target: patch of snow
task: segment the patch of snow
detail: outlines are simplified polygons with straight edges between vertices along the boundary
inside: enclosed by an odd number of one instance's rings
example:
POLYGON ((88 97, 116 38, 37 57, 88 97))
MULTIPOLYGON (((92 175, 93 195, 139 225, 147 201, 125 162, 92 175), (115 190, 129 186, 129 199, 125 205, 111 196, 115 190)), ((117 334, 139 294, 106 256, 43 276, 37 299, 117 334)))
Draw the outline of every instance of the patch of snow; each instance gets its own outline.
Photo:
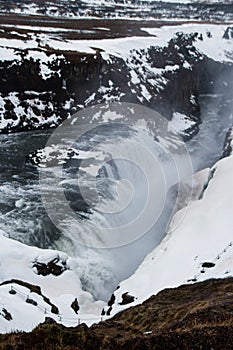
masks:
POLYGON ((150 101, 150 100, 152 96, 144 85, 141 85, 141 93, 144 98, 148 101, 150 101))
POLYGON ((193 127, 196 123, 193 121, 187 116, 183 114, 176 112, 174 113, 173 114, 172 119, 168 124, 168 130, 171 131, 176 132, 182 135, 189 129, 193 127))
POLYGON ((9 61, 7 60, 11 61, 16 60, 14 61, 19 61, 21 60, 20 56, 18 56, 14 49, 10 48, 2 47, 0 49, 0 61, 9 61))

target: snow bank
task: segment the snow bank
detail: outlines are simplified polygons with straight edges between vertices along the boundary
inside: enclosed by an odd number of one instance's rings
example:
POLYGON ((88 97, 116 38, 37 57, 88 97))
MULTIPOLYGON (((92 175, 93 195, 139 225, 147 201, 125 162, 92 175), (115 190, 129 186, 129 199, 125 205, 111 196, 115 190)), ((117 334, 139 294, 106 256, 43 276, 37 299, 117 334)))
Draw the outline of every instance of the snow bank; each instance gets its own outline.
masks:
MULTIPOLYGON (((117 312, 129 306, 120 306, 119 304, 122 300, 122 294, 127 292, 136 298, 130 306, 135 305, 142 302, 154 294, 165 288, 171 287, 175 287, 182 284, 213 278, 229 277, 233 275, 233 246, 232 223, 232 202, 233 184, 232 180, 233 170, 233 157, 231 156, 218 162, 211 171, 212 177, 210 177, 208 185, 203 186, 203 192, 200 200, 195 200, 187 207, 177 212, 172 221, 166 237, 158 247, 148 255, 134 274, 128 279, 122 282, 119 289, 115 292, 116 298, 116 302, 113 307, 113 313, 117 312), (213 263, 213 267, 209 268, 203 267, 202 263, 213 263)), ((203 184, 203 173, 200 179, 203 184)))
POLYGON ((44 250, 34 247, 30 247, 5 237, 1 230, 0 241, 1 249, 0 256, 0 333, 10 332, 14 330, 21 330, 28 331, 32 330, 35 326, 44 321, 46 316, 53 317, 56 321, 68 326, 74 326, 81 322, 85 322, 89 324, 100 321, 100 315, 104 303, 100 301, 95 302, 91 294, 82 290, 80 280, 77 272, 78 268, 76 260, 68 257, 65 253, 52 250, 44 250), (57 258, 60 260, 60 264, 66 264, 67 268, 62 274, 58 276, 52 274, 46 275, 38 274, 34 264, 39 262, 45 264, 57 258), (2 285, 3 282, 11 281, 12 279, 20 281, 26 285, 28 283, 41 288, 42 296, 34 292, 31 292, 29 288, 18 283, 9 283, 2 285), (80 308, 78 316, 71 307, 71 303, 77 298, 80 308), (43 296, 47 297, 59 310, 58 314, 51 312, 51 305, 44 300, 43 296), (3 317, 3 309, 10 313, 12 320, 8 320, 3 317), (28 298, 36 302, 36 305, 26 302, 28 298))

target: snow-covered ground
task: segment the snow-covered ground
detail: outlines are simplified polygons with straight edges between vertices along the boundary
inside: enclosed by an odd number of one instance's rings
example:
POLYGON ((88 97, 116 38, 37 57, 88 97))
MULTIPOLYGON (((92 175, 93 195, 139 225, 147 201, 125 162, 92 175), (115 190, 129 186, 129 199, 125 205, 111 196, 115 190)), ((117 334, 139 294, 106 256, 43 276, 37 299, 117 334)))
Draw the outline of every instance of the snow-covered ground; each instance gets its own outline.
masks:
MULTIPOLYGON (((233 46, 233 41, 230 39, 223 39, 224 34, 229 25, 207 24, 182 24, 184 25, 167 26, 163 26, 159 28, 140 28, 152 36, 146 37, 130 37, 113 39, 91 40, 63 40, 55 34, 38 33, 40 34, 32 33, 25 38, 13 39, 0 38, 1 60, 7 60, 12 61, 16 59, 20 60, 20 54, 21 50, 26 49, 30 50, 28 56, 39 60, 45 64, 50 60, 49 64, 55 57, 41 52, 39 58, 37 50, 41 51, 48 47, 60 51, 71 51, 85 53, 95 54, 97 49, 102 50, 101 55, 106 58, 110 56, 123 57, 127 58, 133 50, 143 50, 153 47, 162 47, 167 46, 169 42, 177 33, 191 34, 198 33, 195 44, 194 45, 200 52, 215 60, 226 61, 232 61, 231 53, 233 46)), ((60 59, 64 58, 61 52, 60 59)))
POLYGON ((190 205, 182 209, 175 214, 169 228, 167 235, 160 245, 153 251, 149 254, 134 274, 128 279, 122 282, 119 289, 115 291, 116 300, 113 306, 113 314, 129 306, 132 306, 142 302, 154 294, 165 288, 178 286, 178 285, 200 281, 211 278, 219 278, 228 277, 233 275, 233 246, 232 223, 232 200, 233 186, 232 182, 233 168, 233 156, 218 161, 212 169, 208 169, 200 174, 199 179, 204 186, 199 199, 192 201, 190 205), (127 293, 135 298, 135 301, 125 306, 120 305, 123 293, 127 293))
POLYGON ((77 272, 78 268, 77 261, 69 257, 64 253, 52 250, 44 250, 33 247, 30 247, 5 237, 1 230, 0 241, 1 248, 0 255, 0 332, 3 333, 19 329, 20 330, 30 331, 39 323, 44 321, 48 316, 68 326, 72 326, 84 321, 88 324, 99 322, 101 318, 100 314, 104 304, 104 301, 95 301, 90 293, 83 291, 81 285, 77 272), (58 259, 57 266, 65 266, 64 272, 59 275, 55 275, 49 272, 47 276, 39 274, 35 265, 39 263, 47 264, 55 259, 58 259), (71 307, 71 306, 76 297, 77 298, 80 309, 77 315, 71 307), (3 307, 11 314, 12 320, 6 320, 2 315, 3 307), (27 284, 40 287, 42 296, 36 292, 32 292, 27 284), (58 314, 52 312, 52 308, 50 302, 58 308, 58 314), (25 300, 31 299, 37 302, 37 306, 25 300), (23 281, 25 285, 21 285, 18 281, 23 281), (49 298, 49 301, 44 299, 43 297, 49 298), (6 284, 2 285, 3 281, 6 284), (8 293, 13 290, 13 293, 8 293))

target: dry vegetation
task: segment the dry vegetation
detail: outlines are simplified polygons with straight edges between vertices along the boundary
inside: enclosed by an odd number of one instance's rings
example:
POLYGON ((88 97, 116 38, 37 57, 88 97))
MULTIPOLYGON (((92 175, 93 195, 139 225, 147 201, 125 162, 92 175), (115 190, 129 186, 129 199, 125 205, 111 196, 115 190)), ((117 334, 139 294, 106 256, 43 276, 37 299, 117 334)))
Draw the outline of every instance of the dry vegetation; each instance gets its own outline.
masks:
POLYGON ((233 348, 233 278, 219 280, 213 280, 184 286, 174 289, 167 289, 152 297, 141 305, 129 309, 117 315, 108 321, 88 327, 84 325, 72 328, 66 328, 49 319, 44 324, 40 325, 31 333, 15 333, 1 336, 0 349, 9 350, 42 350, 74 350, 109 350, 113 349, 148 350, 190 349, 195 350, 199 349, 206 350, 224 350, 233 348))

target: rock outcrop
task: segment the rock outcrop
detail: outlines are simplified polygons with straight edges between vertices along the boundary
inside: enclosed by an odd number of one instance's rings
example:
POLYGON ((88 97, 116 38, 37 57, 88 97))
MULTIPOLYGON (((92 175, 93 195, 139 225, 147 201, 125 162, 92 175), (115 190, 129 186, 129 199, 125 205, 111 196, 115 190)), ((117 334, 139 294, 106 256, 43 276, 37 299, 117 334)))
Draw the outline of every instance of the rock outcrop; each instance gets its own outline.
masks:
POLYGON ((231 155, 232 155, 233 138, 233 127, 230 127, 226 134, 226 136, 223 149, 222 154, 222 158, 227 157, 231 155))
MULTIPOLYGON (((149 40, 146 46, 142 43, 137 50, 138 40, 134 38, 131 43, 132 47, 125 55, 119 54, 117 49, 108 48, 109 43, 105 42, 103 50, 101 42, 93 41, 93 48, 88 42, 89 46, 82 48, 82 40, 67 40, 63 37, 65 48, 59 48, 60 42, 59 36, 49 37, 47 33, 42 36, 36 33, 30 34, 19 29, 15 31, 6 29, 2 37, 13 42, 20 42, 13 48, 4 47, 4 59, 0 60, 0 132, 9 132, 54 127, 76 111, 95 104, 116 101, 138 103, 153 109, 163 114, 167 119, 171 119, 174 112, 180 112, 187 116, 193 123, 193 130, 189 130, 191 135, 198 131, 200 120, 199 94, 211 93, 216 85, 217 80, 220 88, 227 89, 227 85, 222 83, 218 77, 225 75, 227 79, 232 71, 231 64, 215 60, 198 50, 199 44, 212 39, 212 32, 201 33, 197 32, 189 33, 183 33, 179 31, 165 41, 162 46, 158 46, 151 36, 147 33, 149 40), (28 48, 22 49, 23 45, 26 39, 28 48)), ((232 28, 228 28, 223 36, 222 41, 230 40, 229 36, 232 28)), ((121 41, 116 45, 123 45, 125 41, 121 41)))
POLYGON ((197 39, 193 36, 180 35, 170 41, 168 47, 160 48, 152 47, 145 50, 133 50, 128 58, 122 58, 111 55, 106 58, 98 50, 93 54, 87 54, 75 52, 49 52, 44 53, 45 57, 37 59, 37 55, 41 54, 40 49, 28 53, 15 50, 20 59, 0 61, 1 78, 0 97, 1 104, 0 115, 0 132, 8 132, 52 127, 56 126, 71 114, 78 110, 93 104, 114 101, 141 103, 160 112, 169 119, 174 111, 182 112, 198 123, 200 114, 198 100, 198 96, 202 80, 200 75, 201 67, 199 60, 201 56, 191 44, 197 39))

